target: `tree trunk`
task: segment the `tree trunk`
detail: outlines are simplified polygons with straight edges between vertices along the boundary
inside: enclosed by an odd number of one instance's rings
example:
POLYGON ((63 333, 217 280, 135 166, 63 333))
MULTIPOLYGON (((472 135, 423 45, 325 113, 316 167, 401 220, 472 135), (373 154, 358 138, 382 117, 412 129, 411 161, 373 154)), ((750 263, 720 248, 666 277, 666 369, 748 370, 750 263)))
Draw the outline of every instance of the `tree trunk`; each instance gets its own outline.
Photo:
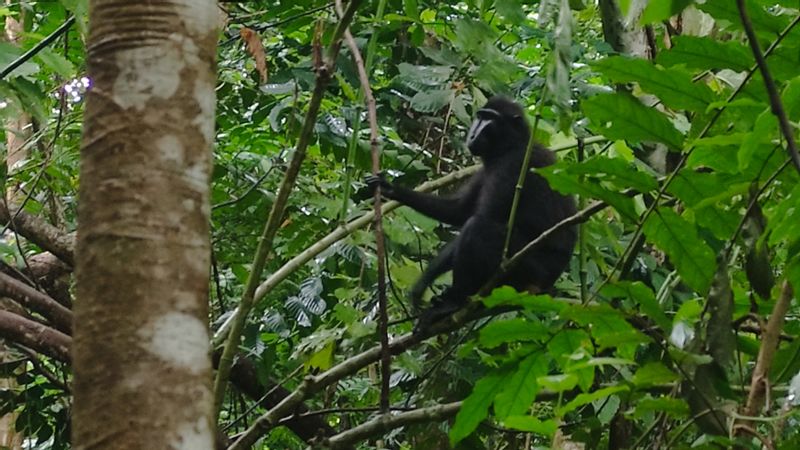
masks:
POLYGON ((214 436, 207 314, 208 273, 210 261, 209 222, 209 186, 215 98, 214 94, 217 12, 214 0, 128 2, 111 0, 91 0, 88 46, 88 71, 93 85, 87 96, 81 158, 76 261, 77 290, 73 347, 74 381, 73 444, 75 449, 142 449, 165 448, 205 450, 213 448, 214 436))

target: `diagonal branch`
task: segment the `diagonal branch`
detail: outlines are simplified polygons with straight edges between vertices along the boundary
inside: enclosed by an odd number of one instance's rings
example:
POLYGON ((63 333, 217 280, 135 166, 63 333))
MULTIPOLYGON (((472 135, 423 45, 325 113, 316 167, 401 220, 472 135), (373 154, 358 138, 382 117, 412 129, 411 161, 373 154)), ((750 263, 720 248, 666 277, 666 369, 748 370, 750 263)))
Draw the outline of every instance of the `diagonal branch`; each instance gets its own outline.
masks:
POLYGON ((25 346, 37 352, 66 363, 70 363, 70 354, 71 338, 63 333, 47 326, 5 310, 0 310, 0 337, 25 346))
POLYGON ((46 294, 39 291, 4 273, 0 273, 0 295, 6 296, 14 300, 32 311, 39 313, 54 325, 56 329, 67 334, 71 334, 73 316, 71 311, 46 294))
POLYGON ((747 13, 744 0, 737 0, 740 17, 758 68, 761 73, 769 98, 772 112, 778 119, 781 131, 785 138, 787 143, 787 150, 797 171, 800 172, 800 157, 792 128, 787 117, 779 94, 774 80, 769 70, 764 56, 761 51, 759 43, 751 22, 747 13))
POLYGON ((313 132, 323 96, 330 80, 344 31, 352 20, 361 0, 352 0, 337 26, 327 51, 327 61, 318 61, 316 68, 316 81, 312 96, 291 162, 285 174, 260 238, 252 266, 239 307, 234 315, 229 335, 224 347, 214 385, 214 410, 219 414, 224 396, 227 382, 234 356, 238 349, 242 332, 248 315, 254 303, 254 298, 268 255, 272 248, 272 243, 282 220, 289 196, 295 185, 308 146, 312 139, 313 132))
POLYGON ((439 421, 453 417, 460 409, 463 402, 460 401, 423 408, 397 414, 382 414, 369 421, 342 432, 326 440, 323 444, 332 449, 349 449, 359 442, 390 430, 409 425, 439 421))

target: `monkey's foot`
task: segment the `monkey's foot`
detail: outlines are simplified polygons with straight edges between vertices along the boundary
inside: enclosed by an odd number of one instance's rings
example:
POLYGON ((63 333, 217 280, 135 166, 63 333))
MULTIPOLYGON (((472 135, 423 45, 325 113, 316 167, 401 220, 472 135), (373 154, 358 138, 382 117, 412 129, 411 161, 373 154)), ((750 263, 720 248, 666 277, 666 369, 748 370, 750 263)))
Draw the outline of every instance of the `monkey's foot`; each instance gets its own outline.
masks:
POLYGON ((431 306, 426 310, 422 312, 414 329, 414 334, 423 334, 429 330, 431 326, 455 313, 464 307, 464 303, 445 299, 441 297, 435 297, 431 302, 431 306))

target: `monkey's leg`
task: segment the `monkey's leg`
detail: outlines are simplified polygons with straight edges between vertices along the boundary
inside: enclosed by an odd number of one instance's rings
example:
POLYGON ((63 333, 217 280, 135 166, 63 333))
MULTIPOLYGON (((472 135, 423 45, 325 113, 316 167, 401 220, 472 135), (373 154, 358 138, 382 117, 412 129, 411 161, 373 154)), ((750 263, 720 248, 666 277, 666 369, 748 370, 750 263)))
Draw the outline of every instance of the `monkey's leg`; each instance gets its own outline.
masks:
POLYGON ((419 308, 425 289, 431 285, 439 276, 452 269, 453 265, 453 257, 455 253, 457 239, 455 239, 443 247, 439 252, 429 263, 426 269, 411 289, 409 296, 415 309, 419 308))
POLYGON ((478 292, 481 287, 490 280, 500 264, 505 234, 504 233, 505 226, 479 217, 473 217, 465 224, 454 244, 455 248, 453 256, 453 284, 421 315, 417 326, 417 330, 424 330, 432 324, 448 316, 464 307, 468 297, 478 292))

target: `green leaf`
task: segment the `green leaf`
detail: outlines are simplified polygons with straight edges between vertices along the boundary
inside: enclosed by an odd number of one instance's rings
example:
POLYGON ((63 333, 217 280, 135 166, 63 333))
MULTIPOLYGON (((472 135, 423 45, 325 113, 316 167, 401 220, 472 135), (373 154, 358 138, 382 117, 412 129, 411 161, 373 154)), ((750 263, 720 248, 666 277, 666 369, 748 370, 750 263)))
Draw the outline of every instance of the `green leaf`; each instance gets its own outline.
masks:
POLYGON ((52 50, 45 48, 40 51, 36 56, 36 59, 44 65, 56 73, 67 79, 74 77, 75 73, 74 67, 70 61, 61 55, 52 51, 52 50))
POLYGON ((529 409, 539 390, 537 378, 546 374, 548 370, 549 358, 541 351, 530 355, 520 362, 516 372, 508 379, 503 388, 494 400, 494 411, 496 416, 501 419, 509 416, 522 414, 529 409))
POLYGON ((590 120, 593 129, 611 139, 622 139, 636 141, 652 141, 664 143, 673 150, 680 150, 683 142, 683 137, 666 116, 655 109, 647 107, 630 94, 614 93, 612 94, 600 94, 582 102, 583 111, 590 120))
POLYGON ((654 292, 642 282, 631 282, 621 281, 613 284, 608 284, 602 288, 601 293, 605 296, 612 298, 628 298, 636 302, 644 315, 655 322, 663 331, 669 332, 671 328, 671 321, 666 315, 657 301, 654 292))
POLYGON ((643 90, 659 97, 664 104, 674 109, 683 109, 695 111, 704 111, 715 98, 714 94, 706 84, 693 82, 691 76, 686 72, 676 69, 662 69, 643 59, 620 56, 613 56, 596 62, 591 65, 617 83, 637 82, 643 90))
MULTIPOLYGON (((745 5, 748 15, 755 31, 766 36, 773 37, 781 32, 788 23, 788 16, 774 16, 770 14, 759 4, 752 0, 746 0, 745 5)), ((697 5, 699 9, 709 14, 719 21, 723 21, 728 24, 730 28, 741 30, 742 26, 739 11, 736 2, 728 0, 708 0, 697 5)))
POLYGON ((704 70, 715 69, 731 69, 738 72, 748 70, 753 63, 751 55, 747 47, 739 41, 730 40, 726 41, 715 40, 709 37, 679 36, 673 38, 673 48, 660 52, 656 59, 659 64, 669 66, 682 64, 691 68, 704 70))
POLYGON ((637 370, 632 379, 632 381, 638 388, 645 388, 661 384, 669 383, 679 379, 678 375, 669 369, 663 364, 659 362, 651 362, 643 366, 637 370))
POLYGON ((584 331, 580 329, 565 330, 556 334, 547 345, 549 354, 557 361, 562 368, 568 368, 569 356, 580 350, 591 347, 591 341, 589 335, 584 331))
POLYGON ((482 421, 487 417, 489 407, 497 394, 503 387, 510 374, 508 371, 500 371, 488 375, 478 381, 475 385, 471 394, 465 399, 461 408, 456 416, 455 422, 450 432, 450 442, 453 446, 471 434, 482 421))
POLYGON ((431 87, 438 87, 450 79, 453 69, 448 66, 429 66, 413 65, 406 63, 402 63, 397 66, 399 73, 398 80, 415 90, 420 91, 426 86, 431 87))
POLYGON ((627 322, 621 312, 606 305, 574 305, 565 309, 561 315, 564 319, 569 319, 589 329, 601 349, 611 347, 615 347, 622 344, 636 344, 650 341, 647 337, 627 322))
POLYGON ((675 418, 686 418, 689 414, 689 408, 687 404, 684 400, 665 396, 656 398, 648 396, 637 401, 633 413, 634 417, 639 418, 643 418, 653 413, 665 413, 675 418))
POLYGON ((506 418, 502 422, 503 425, 508 428, 525 432, 534 433, 546 436, 550 439, 554 435, 558 428, 557 422, 551 419, 543 421, 535 417, 529 416, 511 416, 506 418))
POLYGON ((755 123, 751 132, 746 134, 741 144, 737 157, 739 170, 743 171, 755 163, 757 164, 764 161, 757 159, 758 151, 767 148, 772 148, 771 140, 778 132, 778 124, 776 116, 767 108, 757 117, 755 123))
POLYGON ((525 310, 535 312, 560 312, 567 304, 554 299, 548 295, 535 295, 525 292, 519 292, 509 286, 501 286, 493 290, 490 295, 482 299, 483 303, 487 308, 491 308, 502 305, 523 307, 525 310))
POLYGON ((630 389, 626 386, 611 386, 606 388, 600 389, 594 392, 579 394, 572 400, 562 407, 556 410, 556 414, 558 417, 562 417, 568 413, 583 405, 591 403, 597 400, 604 399, 614 394, 621 392, 627 391, 630 389))
POLYGON ((440 110, 449 104, 453 99, 456 92, 452 89, 443 89, 441 90, 436 90, 422 91, 415 94, 410 103, 412 108, 423 113, 434 113, 440 110))
POLYGON ((495 0, 495 8, 498 14, 508 22, 513 25, 518 25, 526 20, 526 16, 519 1, 514 0, 495 0))
POLYGON ((574 373, 570 373, 568 374, 559 374, 539 377, 537 381, 542 387, 557 393, 571 390, 578 384, 578 376, 574 373))
POLYGON ((540 322, 528 319, 516 318, 515 319, 496 321, 489 324, 480 331, 479 343, 483 346, 489 348, 493 348, 507 342, 524 341, 541 341, 549 336, 548 330, 540 322))
POLYGON ((654 190, 658 187, 657 181, 651 174, 640 171, 636 165, 621 158, 613 158, 601 155, 597 155, 584 161, 577 163, 571 163, 566 166, 566 172, 571 174, 594 178, 601 182, 609 182, 621 189, 633 188, 640 192, 646 192, 654 190))
POLYGON ((676 214, 672 209, 661 207, 649 216, 643 227, 644 232, 648 240, 656 245, 667 254, 686 284, 700 294, 704 294, 708 291, 716 265, 715 257, 713 252, 704 241, 699 238, 695 226, 676 214))
POLYGON ((800 183, 792 189, 788 195, 771 210, 769 212, 768 228, 769 242, 772 247, 780 243, 789 244, 793 244, 797 242, 800 237, 800 183))
POLYGON ((634 203, 632 198, 605 188, 593 180, 585 180, 582 176, 570 174, 563 167, 566 163, 562 164, 558 164, 536 169, 536 173, 540 174, 546 178, 550 187, 563 194, 577 194, 583 198, 593 198, 602 200, 612 206, 622 215, 630 221, 636 221, 638 216, 636 212, 634 203))
POLYGON ((643 12, 640 21, 641 26, 653 23, 661 22, 679 13, 689 5, 693 3, 693 0, 659 0, 648 2, 648 3, 643 12))

